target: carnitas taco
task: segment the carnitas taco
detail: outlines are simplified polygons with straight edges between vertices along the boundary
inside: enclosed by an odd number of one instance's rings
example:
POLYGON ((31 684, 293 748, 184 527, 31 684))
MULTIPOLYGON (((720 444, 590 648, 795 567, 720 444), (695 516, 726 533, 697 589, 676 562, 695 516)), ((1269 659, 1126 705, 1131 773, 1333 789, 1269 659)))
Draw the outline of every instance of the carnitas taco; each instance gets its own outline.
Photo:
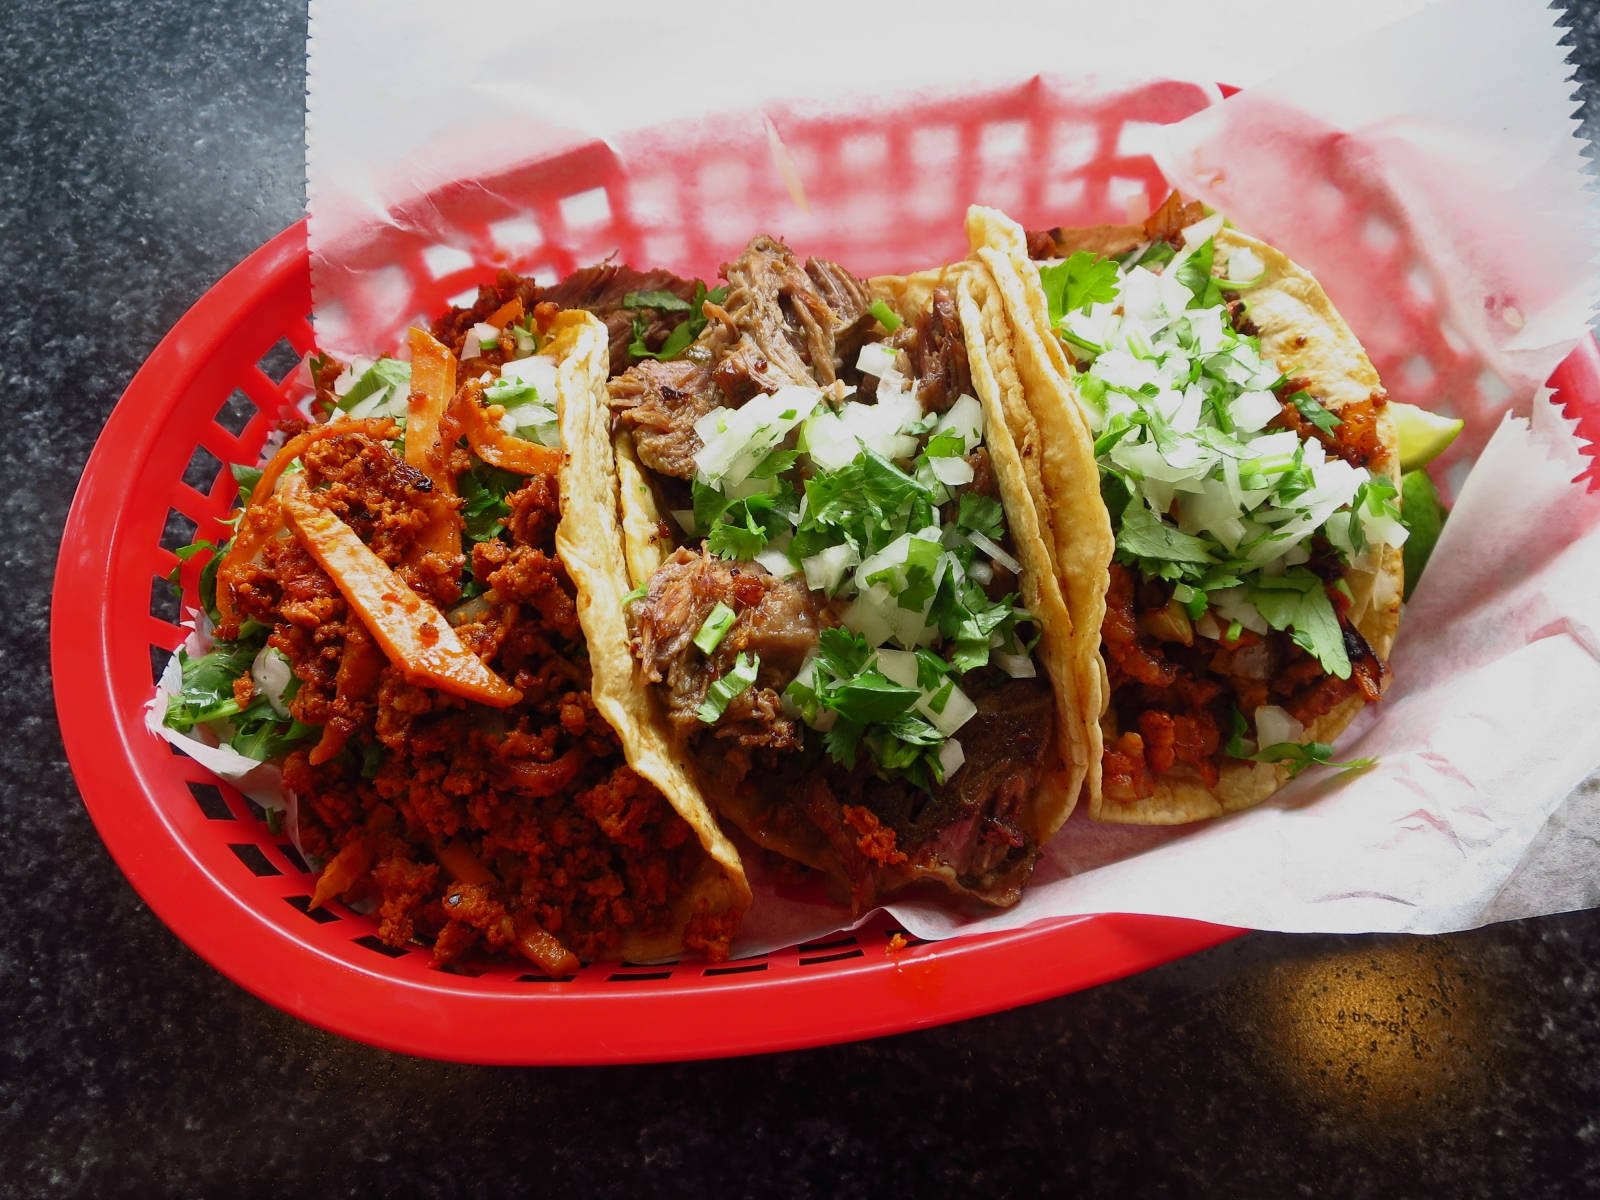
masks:
POLYGON ((1105 594, 1100 640, 1109 692, 1088 809, 1099 820, 1170 825, 1257 804, 1303 766, 1330 760, 1332 739, 1385 689, 1402 594, 1397 444, 1385 392, 1367 356, 1316 281, 1281 253, 1174 195, 1144 224, 1030 233, 989 209, 973 213, 971 233, 1004 296, 1029 407, 1049 442, 1087 438, 1093 457, 1047 456, 1041 465, 1056 514, 1107 513, 1115 533, 1115 553, 1101 565, 1058 559, 1058 568, 1105 594))
POLYGON ((859 912, 887 893, 924 881, 989 905, 1014 904, 1046 840, 1070 813, 1089 764, 1089 727, 1098 708, 1081 697, 1097 686, 1094 632, 1069 616, 1021 460, 1037 452, 1019 384, 1002 306, 985 269, 971 262, 921 276, 863 281, 829 261, 799 261, 782 242, 760 236, 722 270, 727 283, 704 300, 705 327, 691 344, 594 383, 597 400, 615 414, 615 463, 595 444, 583 471, 617 490, 624 534, 614 544, 612 588, 627 617, 634 661, 610 662, 673 741, 711 803, 759 845, 823 872, 835 893, 859 912))
POLYGON ((320 871, 310 908, 339 899, 373 913, 379 939, 397 949, 420 941, 442 966, 470 951, 522 955, 553 976, 573 971, 580 958, 648 960, 686 952, 724 958, 751 896, 740 861, 654 724, 638 721, 605 664, 627 659, 626 632, 589 538, 616 526, 615 504, 573 465, 609 448, 609 430, 587 401, 589 381, 609 364, 608 328, 590 313, 512 299, 492 312, 455 313, 435 328, 447 341, 412 329, 409 361, 315 362, 319 420, 288 422, 280 445, 248 483, 234 535, 213 560, 201 588, 217 639, 209 653, 190 659, 164 713, 167 730, 192 735, 197 726, 240 755, 278 765, 291 798, 291 832, 320 871))

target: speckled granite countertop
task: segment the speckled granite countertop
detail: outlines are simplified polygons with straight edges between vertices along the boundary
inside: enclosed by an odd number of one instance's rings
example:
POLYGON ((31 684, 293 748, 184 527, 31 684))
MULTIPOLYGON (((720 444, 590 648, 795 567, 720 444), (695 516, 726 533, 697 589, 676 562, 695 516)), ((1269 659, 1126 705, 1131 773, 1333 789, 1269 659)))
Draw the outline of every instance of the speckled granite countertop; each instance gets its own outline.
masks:
MULTIPOLYGON (((1137 977, 1001 1015, 856 1045, 724 1062, 590 1070, 492 1069, 417 1061, 327 1035, 256 1000, 202 963, 144 908, 102 847, 79 800, 56 733, 47 669, 48 583, 72 489, 105 416, 142 360, 190 303, 233 264, 301 214, 304 9, 300 4, 8 0, 0 19, 0 368, 8 433, 0 442, 7 617, 0 631, 8 684, 0 693, 0 782, 5 848, 0 865, 0 1195, 490 1195, 525 1192, 835 1195, 1066 1192, 1097 1194, 1571 1196, 1600 1188, 1600 912, 1557 916, 1439 938, 1252 935, 1137 977)), ((1600 0, 1575 6, 1587 111, 1600 52, 1600 0)))

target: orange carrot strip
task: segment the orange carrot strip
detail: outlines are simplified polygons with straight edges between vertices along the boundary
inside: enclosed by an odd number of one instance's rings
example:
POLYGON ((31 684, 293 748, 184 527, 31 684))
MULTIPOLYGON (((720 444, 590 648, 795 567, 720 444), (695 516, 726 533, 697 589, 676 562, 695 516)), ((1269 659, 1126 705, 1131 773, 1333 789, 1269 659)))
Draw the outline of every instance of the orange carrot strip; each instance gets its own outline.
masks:
POLYGON ((496 674, 462 644, 444 616, 396 575, 343 521, 314 502, 304 480, 296 478, 280 494, 280 500, 300 542, 329 575, 393 663, 410 682, 497 707, 511 706, 521 700, 521 693, 496 674))
POLYGON ((425 331, 412 327, 408 333, 408 342, 412 353, 411 391, 409 396, 405 453, 407 463, 428 475, 436 487, 446 486, 453 495, 453 484, 441 469, 440 424, 456 388, 456 359, 449 349, 425 331))
POLYGON ((498 883, 497 879, 461 839, 453 839, 448 842, 434 841, 432 848, 437 859, 455 881, 465 884, 478 884, 493 885, 498 883))
POLYGON ((469 383, 458 395, 453 409, 461 423, 469 445, 478 457, 493 466, 527 476, 552 475, 558 472, 562 457, 561 450, 510 435, 499 427, 495 413, 504 414, 499 406, 485 407, 478 402, 482 391, 469 383))
POLYGON ((492 314, 488 317, 486 323, 502 329, 522 319, 525 314, 523 300, 519 297, 514 297, 502 305, 492 314))
POLYGON ((221 560, 215 578, 215 602, 219 618, 219 628, 225 630, 229 636, 236 636, 238 619, 234 598, 235 579, 245 565, 249 564, 271 540, 284 531, 284 516, 276 498, 270 496, 263 504, 251 504, 244 512, 221 560))
POLYGON ((328 761, 341 750, 357 725, 346 712, 351 702, 366 698, 376 689, 385 658, 364 625, 359 621, 350 623, 336 676, 336 701, 334 714, 324 726, 320 739, 308 754, 309 762, 315 766, 328 761))
POLYGON ((324 867, 316 883, 309 908, 315 909, 348 891, 371 868, 375 855, 375 848, 370 838, 362 836, 346 844, 324 867))
POLYGON ((221 628, 230 629, 237 623, 232 593, 234 578, 283 527, 283 518, 275 505, 260 518, 256 515, 272 496, 278 480, 286 468, 313 443, 324 438, 349 433, 363 433, 378 437, 392 437, 397 431, 393 423, 384 417, 359 420, 342 420, 312 427, 286 441, 263 468, 262 473, 250 495, 243 518, 219 565, 216 580, 217 605, 221 628))
POLYGON ((460 552, 462 523, 457 509, 450 501, 456 494, 455 481, 448 468, 449 446, 456 438, 444 434, 442 430, 450 403, 456 391, 457 361, 448 348, 421 329, 412 328, 407 335, 412 355, 411 391, 408 400, 406 462, 426 474, 433 486, 432 493, 422 500, 422 506, 429 515, 429 524, 418 540, 424 550, 457 556, 460 552))
POLYGON ((513 919, 515 943, 519 951, 548 975, 555 978, 575 973, 581 965, 577 957, 553 935, 525 913, 518 913, 513 919))

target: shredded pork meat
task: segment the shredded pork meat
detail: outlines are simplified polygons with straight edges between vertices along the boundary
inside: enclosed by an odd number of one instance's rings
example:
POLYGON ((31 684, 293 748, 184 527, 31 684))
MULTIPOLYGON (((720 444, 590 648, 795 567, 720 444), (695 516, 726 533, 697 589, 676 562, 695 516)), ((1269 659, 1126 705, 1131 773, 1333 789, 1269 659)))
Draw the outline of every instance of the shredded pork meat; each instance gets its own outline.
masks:
MULTIPOLYGON (((903 779, 880 777, 864 760, 851 770, 830 758, 781 698, 825 627, 839 622, 833 605, 794 579, 780 579, 754 563, 726 561, 683 547, 653 575, 645 596, 629 606, 636 655, 661 697, 670 723, 695 757, 701 777, 720 796, 759 794, 771 799, 770 827, 793 844, 821 844, 854 909, 861 912, 885 892, 919 879, 938 878, 956 890, 996 905, 1015 903, 1037 857, 1038 847, 1023 830, 1020 813, 1037 785, 1054 743, 1054 697, 1047 680, 1010 678, 992 668, 971 672, 960 681, 979 711, 960 731, 966 762, 947 783, 928 792, 903 779), (696 716, 712 684, 732 669, 741 653, 760 655, 758 680, 733 698, 721 719, 709 726, 696 716), (719 601, 735 611, 736 620, 710 656, 695 648, 693 638, 719 601)), ((729 288, 723 306, 707 304, 708 330, 680 361, 638 364, 610 383, 612 410, 661 488, 693 477, 701 442, 691 426, 714 406, 734 407, 789 383, 825 388, 842 379, 861 384, 860 400, 875 400, 874 381, 855 372, 854 361, 872 326, 867 286, 834 264, 811 259, 802 266, 785 245, 760 236, 724 272, 729 288)), ((925 311, 886 341, 906 355, 924 410, 942 413, 973 384, 957 307, 949 291, 940 288, 925 311)), ((998 489, 988 452, 980 446, 971 453, 972 494, 997 497, 998 489)), ((989 587, 996 598, 1015 590, 1015 577, 997 565, 989 587)))

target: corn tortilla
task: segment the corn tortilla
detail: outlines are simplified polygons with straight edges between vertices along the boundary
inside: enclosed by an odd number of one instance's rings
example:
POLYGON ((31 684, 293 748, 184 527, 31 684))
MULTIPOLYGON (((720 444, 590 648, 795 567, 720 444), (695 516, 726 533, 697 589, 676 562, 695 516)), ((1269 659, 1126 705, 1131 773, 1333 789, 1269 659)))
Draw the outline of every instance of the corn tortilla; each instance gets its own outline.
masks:
MULTIPOLYGON (((1098 510, 1108 527, 1088 423, 1070 382, 1073 373, 1051 329, 1044 295, 1021 228, 994 210, 973 209, 967 224, 977 257, 989 267, 999 287, 1012 328, 1026 401, 1047 445, 1039 465, 1056 535, 1050 540, 1075 619, 1097 595, 1102 619, 1112 544, 1090 555, 1086 536, 1088 510, 1098 510), (1076 527, 1080 536, 1060 536, 1076 527)), ((1219 248, 1247 248, 1265 264, 1265 275, 1245 293, 1264 357, 1303 379, 1333 414, 1382 390, 1380 380, 1365 352, 1316 280, 1274 247, 1226 227, 1215 237, 1219 248)), ((1257 804, 1278 790, 1290 776, 1287 767, 1229 759, 1214 787, 1205 786, 1196 771, 1181 764, 1159 780, 1153 795, 1129 803, 1106 800, 1097 769, 1090 771, 1088 814, 1096 820, 1136 824, 1177 824, 1213 817, 1257 804)), ((1348 568, 1344 577, 1353 597, 1349 618, 1381 660, 1387 661, 1398 626, 1403 583, 1402 551, 1384 546, 1370 570, 1348 568)), ((1332 742, 1364 705, 1360 695, 1347 699, 1307 725, 1304 741, 1332 742)), ((1399 483, 1398 448, 1392 416, 1381 408, 1376 429, 1380 451, 1368 468, 1399 483)), ((1115 716, 1109 710, 1103 719, 1103 737, 1116 737, 1115 716)), ((1096 769, 1103 742, 1095 748, 1096 769)))

